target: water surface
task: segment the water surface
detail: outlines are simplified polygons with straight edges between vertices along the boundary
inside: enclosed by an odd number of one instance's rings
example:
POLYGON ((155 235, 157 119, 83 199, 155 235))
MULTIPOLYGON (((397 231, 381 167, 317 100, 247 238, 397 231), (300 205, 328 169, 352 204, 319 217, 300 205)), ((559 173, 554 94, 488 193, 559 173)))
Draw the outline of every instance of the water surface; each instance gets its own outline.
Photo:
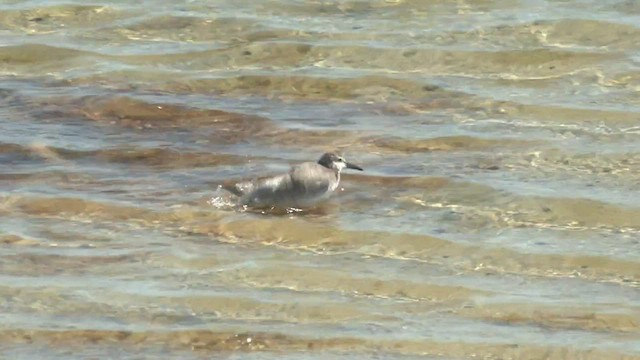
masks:
POLYGON ((640 90, 640 5, 633 1, 417 1, 189 1, 12 1, 0 3, 0 354, 8 358, 138 358, 347 359, 482 358, 597 359, 640 358, 640 90), (336 150, 367 171, 345 175, 338 193, 320 210, 284 215, 237 211, 231 197, 216 186, 222 181, 285 171, 291 163, 316 160, 323 152, 336 150))

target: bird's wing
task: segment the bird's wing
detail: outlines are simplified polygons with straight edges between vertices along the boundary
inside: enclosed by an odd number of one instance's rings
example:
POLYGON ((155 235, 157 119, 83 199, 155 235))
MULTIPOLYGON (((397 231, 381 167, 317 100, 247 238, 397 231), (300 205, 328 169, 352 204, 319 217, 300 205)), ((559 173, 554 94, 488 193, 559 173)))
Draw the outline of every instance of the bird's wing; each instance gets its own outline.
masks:
POLYGON ((260 178, 249 182, 236 184, 236 187, 243 188, 244 190, 242 194, 242 202, 249 205, 274 205, 282 201, 287 201, 287 196, 289 196, 288 190, 291 186, 289 174, 283 174, 274 176, 260 178))
POLYGON ((272 180, 272 179, 280 177, 282 175, 272 175, 270 176, 263 176, 256 178, 233 180, 226 181, 221 184, 222 188, 238 196, 243 196, 249 194, 261 185, 272 180))
POLYGON ((221 184, 222 188, 238 196, 242 196, 247 193, 251 191, 254 185, 253 181, 242 181, 238 182, 232 181, 227 181, 221 184))
POLYGON ((326 193, 332 180, 335 175, 332 171, 328 171, 324 168, 314 163, 304 163, 292 167, 289 173, 293 187, 298 191, 307 195, 320 194, 326 193))

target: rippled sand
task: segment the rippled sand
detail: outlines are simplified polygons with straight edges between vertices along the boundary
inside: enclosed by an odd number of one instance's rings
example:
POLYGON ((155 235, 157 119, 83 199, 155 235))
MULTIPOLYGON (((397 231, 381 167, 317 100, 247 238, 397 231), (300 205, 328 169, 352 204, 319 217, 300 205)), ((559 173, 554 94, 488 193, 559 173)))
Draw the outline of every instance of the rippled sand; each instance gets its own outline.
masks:
POLYGON ((116 2, 6 2, 0 5, 0 299, 0 358, 68 358, 391 359, 640 359, 640 80, 640 7, 635 1, 306 1, 194 1, 179 4, 162 0, 140 3, 125 0, 116 2), (218 185, 225 181, 284 171, 293 163, 314 160, 326 151, 338 150, 367 171, 347 175, 331 202, 311 211, 288 214, 241 211, 218 185))

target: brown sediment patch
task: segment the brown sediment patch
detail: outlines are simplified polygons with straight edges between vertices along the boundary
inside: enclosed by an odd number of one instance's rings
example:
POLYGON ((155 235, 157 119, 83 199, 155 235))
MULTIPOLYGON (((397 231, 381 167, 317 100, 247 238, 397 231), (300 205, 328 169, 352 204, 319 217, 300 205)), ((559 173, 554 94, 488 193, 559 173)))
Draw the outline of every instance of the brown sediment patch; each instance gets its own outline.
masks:
POLYGON ((80 350, 90 346, 106 346, 139 348, 152 346, 167 349, 184 349, 206 354, 228 351, 248 352, 253 351, 336 351, 366 354, 385 352, 410 355, 460 357, 511 358, 542 358, 553 360, 581 358, 587 360, 594 359, 632 359, 633 356, 611 350, 579 349, 571 347, 504 343, 500 344, 473 343, 456 341, 444 342, 417 340, 369 340, 353 337, 308 338, 277 333, 217 331, 208 330, 148 331, 140 332, 79 329, 80 330, 8 330, 0 331, 0 340, 5 343, 18 344, 47 344, 53 347, 80 350))
POLYGON ((378 147, 396 151, 407 152, 449 151, 476 151, 493 149, 503 147, 507 147, 511 148, 515 146, 524 147, 531 146, 540 142, 509 139, 487 139, 468 136, 447 136, 428 139, 414 139, 388 138, 372 139, 371 142, 378 147))
POLYGON ((517 303, 519 304, 495 304, 461 308, 455 312, 463 316, 506 325, 533 325, 555 330, 580 330, 600 332, 640 333, 640 309, 631 310, 627 309, 623 312, 612 313, 600 311, 596 308, 592 309, 577 307, 551 307, 539 305, 517 303))
POLYGON ((260 133, 277 129, 272 121, 263 117, 219 110, 197 108, 180 105, 149 102, 129 96, 87 96, 82 98, 52 97, 45 100, 31 100, 27 110, 32 117, 46 121, 91 120, 103 125, 113 125, 137 130, 150 131, 157 130, 161 131, 174 130, 192 132, 198 132, 216 144, 231 144, 243 141, 260 133))
POLYGON ((18 152, 23 154, 29 152, 22 146, 17 144, 5 143, 0 143, 0 152, 1 154, 18 152))
POLYGON ((269 130, 253 134, 260 141, 277 144, 281 146, 291 146, 321 149, 348 149, 352 151, 356 150, 366 152, 379 151, 407 153, 438 151, 484 151, 505 148, 511 149, 516 148, 525 149, 540 144, 540 141, 508 139, 486 139, 469 136, 455 136, 420 139, 407 139, 378 136, 373 136, 366 133, 354 131, 281 129, 269 130))
MULTIPOLYGON (((625 49, 638 43, 640 38, 640 31, 634 26, 616 22, 588 19, 577 19, 538 20, 530 23, 508 24, 501 24, 496 26, 476 28, 468 31, 451 31, 438 33, 433 36, 426 35, 426 40, 431 40, 432 43, 441 44, 461 43, 472 44, 476 49, 487 48, 486 44, 507 49, 517 46, 523 47, 527 45, 533 48, 554 48, 562 51, 572 47, 585 52, 584 47, 596 47, 614 50, 625 49)), ((340 34, 339 37, 348 36, 348 34, 340 34)), ((570 61, 565 65, 571 65, 570 61)), ((546 70, 557 70, 555 68, 546 70)))
POLYGON ((33 239, 13 234, 0 234, 0 244, 10 245, 15 246, 30 246, 38 244, 38 241, 33 239))
MULTIPOLYGON (((607 79, 607 85, 615 86, 620 87, 631 87, 636 89, 640 88, 640 71, 636 70, 631 70, 629 71, 619 72, 613 75, 607 79)), ((632 99, 628 99, 634 103, 640 102, 639 98, 634 101, 633 97, 632 99)))
POLYGON ((157 227, 174 225, 183 222, 215 222, 221 219, 223 214, 210 209, 194 209, 187 206, 169 211, 157 211, 140 207, 120 205, 115 203, 95 201, 77 198, 63 197, 53 197, 49 198, 37 197, 8 196, 0 198, 0 210, 9 213, 21 213, 30 217, 59 218, 73 220, 96 222, 107 221, 105 222, 126 220, 130 224, 135 223, 141 226, 157 227))
POLYGON ((77 107, 87 118, 102 122, 114 122, 122 126, 138 128, 167 128, 184 127, 188 128, 201 127, 212 127, 218 130, 224 130, 232 132, 236 128, 247 133, 259 131, 272 124, 268 119, 256 116, 216 110, 191 108, 179 105, 151 103, 125 96, 116 97, 90 97, 81 99, 77 107))
POLYGON ((565 224, 579 228, 601 227, 622 229, 629 228, 640 230, 640 209, 621 206, 588 199, 567 198, 534 197, 528 198, 522 197, 517 200, 515 209, 519 210, 517 214, 514 214, 512 219, 517 222, 527 222, 531 224, 565 224))
MULTIPOLYGON (((630 111, 609 110, 548 105, 525 104, 511 101, 501 101, 426 85, 420 82, 384 76, 367 76, 351 78, 326 78, 305 76, 247 75, 242 76, 214 79, 191 79, 175 81, 166 81, 158 85, 163 91, 179 92, 216 93, 226 96, 234 95, 238 96, 251 95, 325 101, 373 101, 381 104, 398 101, 404 101, 408 104, 393 107, 383 111, 391 112, 412 113, 430 111, 434 109, 460 109, 465 112, 482 111, 499 118, 510 118, 526 119, 532 122, 529 126, 539 123, 541 127, 556 124, 570 131, 566 126, 570 124, 581 125, 598 125, 602 123, 612 126, 637 126, 637 113, 630 111)), ((508 80, 515 84, 521 79, 508 80)), ((619 81, 629 81, 626 77, 619 81)))
MULTIPOLYGON (((304 38, 273 42, 265 41, 278 35, 295 36, 295 32, 287 30, 273 31, 267 30, 247 35, 249 39, 246 44, 218 49, 170 54, 117 56, 117 60, 133 64, 148 65, 158 65, 190 69, 221 69, 255 67, 256 65, 279 68, 297 68, 305 66, 334 67, 357 69, 382 70, 388 73, 418 72, 423 75, 451 75, 500 76, 512 78, 544 78, 564 76, 569 72, 621 57, 621 54, 596 52, 576 52, 550 48, 546 49, 482 51, 460 51, 414 48, 408 50, 411 56, 401 49, 364 46, 322 45, 309 45, 304 38)), ((167 37, 171 37, 170 32, 166 31, 167 37)), ((229 39, 236 44, 240 41, 229 39)), ((191 36, 183 32, 183 37, 191 36)))
POLYGON ((17 196, 0 197, 0 209, 10 213, 20 213, 32 217, 45 217, 71 219, 82 219, 92 221, 119 221, 124 220, 135 221, 150 224, 161 220, 166 219, 165 215, 151 210, 129 206, 125 206, 75 198, 65 198, 61 197, 49 198, 36 198, 17 196))
POLYGON ((138 253, 138 254, 110 256, 87 255, 81 256, 46 255, 30 254, 8 255, 3 256, 0 268, 3 274, 23 276, 46 276, 67 274, 84 275, 90 270, 104 266, 109 266, 136 263, 138 263, 149 254, 138 253))
POLYGON ((70 68, 79 67, 86 67, 106 57, 100 54, 84 50, 79 50, 68 48, 37 44, 22 44, 0 47, 0 63, 2 63, 4 72, 8 71, 19 73, 25 73, 29 76, 39 75, 46 76, 56 72, 62 72, 70 68))
POLYGON ((636 15, 640 14, 640 4, 635 2, 629 1, 628 2, 624 2, 612 5, 611 9, 625 16, 628 15, 636 15))
POLYGON ((321 303, 292 303, 286 298, 283 303, 273 298, 266 301, 260 301, 242 297, 206 296, 170 297, 154 296, 153 298, 132 296, 128 294, 121 299, 126 303, 135 299, 137 303, 147 303, 151 301, 157 306, 186 308, 191 312, 198 314, 214 314, 221 318, 238 320, 265 321, 282 321, 302 324, 307 323, 332 323, 348 321, 380 322, 387 321, 398 321, 398 317, 391 315, 380 315, 370 312, 365 308, 355 304, 325 302, 321 303))
POLYGON ((387 176, 365 175, 344 173, 346 174, 340 175, 347 180, 371 186, 378 186, 402 188, 418 188, 428 190, 432 190, 445 188, 453 183, 451 179, 443 177, 403 176, 387 176))
POLYGON ((254 219, 194 225, 191 232, 221 236, 221 240, 232 242, 255 242, 271 246, 329 254, 348 252, 356 252, 371 256, 417 260, 446 265, 470 271, 480 271, 492 270, 502 273, 514 273, 538 276, 574 276, 600 280, 635 282, 640 281, 640 266, 635 262, 600 256, 588 256, 545 254, 527 254, 503 248, 491 248, 461 244, 430 236, 371 231, 350 231, 294 219, 254 219))
POLYGON ((412 56, 408 57, 403 52, 396 49, 359 46, 326 46, 314 48, 326 66, 344 67, 358 69, 378 69, 390 72, 418 72, 422 75, 426 74, 435 75, 471 75, 484 77, 499 76, 514 78, 542 78, 565 76, 568 72, 589 67, 606 61, 622 58, 622 54, 594 52, 575 52, 562 49, 545 49, 482 51, 457 51, 434 49, 413 49, 412 56))
POLYGON ((547 45, 564 45, 568 44, 581 46, 602 47, 609 49, 625 49, 640 42, 640 30, 636 27, 622 23, 588 19, 563 19, 555 21, 539 21, 528 26, 532 34, 534 34, 544 39, 543 43, 547 45))
MULTIPOLYGON (((422 75, 469 75, 486 77, 493 76, 521 79, 558 77, 601 63, 623 57, 621 54, 596 52, 576 52, 551 48, 544 49, 483 51, 484 50, 460 51, 416 48, 404 49, 375 47, 355 45, 311 45, 299 42, 305 39, 293 39, 289 42, 254 42, 244 46, 169 55, 164 56, 154 55, 119 57, 123 61, 147 64, 161 64, 167 66, 184 67, 185 61, 191 70, 205 67, 222 69, 247 67, 259 65, 277 67, 298 67, 314 65, 320 67, 334 67, 354 69, 380 70, 389 73, 418 72, 422 75)), ((254 33, 252 39, 259 39, 254 33)), ((289 31, 285 36, 293 34, 289 31)))
POLYGON ((213 109, 207 109, 157 102, 152 102, 130 96, 119 95, 97 96, 76 97, 54 96, 44 99, 20 99, 20 105, 28 105, 29 114, 38 119, 46 120, 64 118, 76 119, 81 117, 102 123, 116 124, 127 127, 151 129, 212 127, 218 130, 231 129, 235 126, 244 127, 253 126, 250 130, 257 131, 270 125, 271 121, 262 117, 213 109))
POLYGON ((357 276, 327 268, 314 268, 291 265, 284 267, 278 267, 266 266, 259 269, 243 269, 224 273, 220 275, 231 282, 248 284, 253 288, 278 287, 301 291, 338 291, 353 295, 426 301, 433 305, 437 303, 446 303, 451 306, 471 300, 475 296, 484 296, 491 295, 490 291, 468 289, 461 286, 449 286, 415 282, 399 279, 382 279, 363 276, 357 276))
MULTIPOLYGON (((260 4, 258 10, 260 14, 271 15, 275 10, 279 14, 295 17, 302 15, 307 16, 311 13, 316 16, 325 16, 329 17, 349 15, 369 16, 379 19, 394 19, 399 21, 413 19, 418 15, 425 16, 436 16, 442 14, 460 15, 462 13, 485 13, 493 9, 493 3, 484 0, 461 4, 454 4, 446 0, 434 0, 425 2, 421 0, 392 0, 387 1, 363 2, 358 1, 338 2, 288 3, 260 4)), ((514 2, 508 2, 500 5, 500 8, 506 10, 515 8, 519 5, 514 2)), ((367 31, 355 32, 355 34, 368 33, 367 31)))
MULTIPOLYGON (((100 300, 94 302, 84 298, 77 299, 68 288, 58 288, 54 286, 33 288, 0 288, 0 294, 12 302, 12 310, 32 311, 30 304, 37 301, 39 307, 59 316, 76 316, 83 313, 89 313, 95 317, 105 316, 125 322, 147 326, 151 324, 175 325, 175 321, 196 320, 197 315, 210 316, 214 314, 217 318, 224 319, 255 321, 278 321, 294 323, 338 323, 346 321, 371 322, 398 321, 399 317, 373 313, 360 305, 341 302, 305 303, 293 303, 284 297, 271 298, 264 301, 238 296, 226 296, 222 295, 200 296, 189 295, 181 296, 164 296, 160 295, 146 296, 115 291, 108 289, 100 290, 108 301, 100 300), (179 311, 171 312, 166 309, 174 309, 179 311), (143 304, 153 304, 147 307, 143 304)), ((87 270, 102 270, 86 266, 87 270)), ((69 273, 61 271, 65 276, 69 273)), ((45 276, 51 274, 44 272, 45 276)))
MULTIPOLYGON (((638 123, 638 113, 631 111, 624 111, 596 109, 577 108, 549 105, 532 105, 514 104, 511 111, 507 111, 511 117, 519 117, 532 120, 544 124, 557 124, 561 126, 566 126, 572 124, 597 126, 603 124, 610 126, 636 126, 638 123)), ((571 127, 566 130, 571 131, 571 127)))
MULTIPOLYGON (((561 228, 578 230, 608 229, 618 231, 640 231, 640 208, 626 206, 595 200, 582 198, 560 197, 527 196, 505 192, 478 183, 455 181, 442 181, 437 187, 429 186, 429 178, 411 177, 397 184, 388 179, 385 186, 404 189, 411 188, 417 189, 414 193, 401 198, 405 205, 413 203, 420 208, 427 206, 447 207, 474 217, 487 217, 491 224, 503 227, 522 227, 561 228), (420 192, 425 187, 439 192, 420 192)), ((356 182, 368 181, 358 174, 345 177, 356 182)))
MULTIPOLYGON (((640 230, 640 208, 624 206, 591 199, 562 197, 525 196, 516 194, 506 193, 485 185, 461 182, 452 182, 450 186, 442 190, 438 197, 444 202, 444 206, 458 207, 463 206, 459 211, 476 210, 491 214, 496 224, 510 226, 563 227, 570 229, 581 230, 602 228, 620 231, 631 230, 636 231, 640 230)), ((433 199, 432 194, 425 193, 416 197, 422 203, 427 203, 433 199)))
POLYGON ((637 172, 635 173, 640 173, 640 152, 600 153, 588 152, 590 153, 571 153, 555 148, 550 148, 533 152, 525 153, 520 156, 512 157, 501 157, 505 167, 525 169, 529 169, 529 173, 535 172, 539 172, 541 176, 549 176, 551 172, 582 174, 598 174, 599 177, 622 177, 621 174, 637 172))
POLYGON ((365 149, 370 146, 367 142, 361 140, 361 134, 350 131, 328 130, 310 130, 288 129, 278 129, 271 131, 266 131, 255 135, 259 141, 280 146, 294 147, 310 149, 315 149, 319 152, 323 152, 328 149, 337 150, 348 148, 351 149, 365 149))
POLYGON ((184 151, 184 152, 173 150, 166 148, 154 148, 148 149, 134 148, 113 149, 90 151, 77 151, 61 149, 56 149, 56 152, 66 159, 90 159, 101 161, 131 165, 141 165, 164 169, 168 169, 191 168, 238 164, 247 161, 246 157, 225 154, 205 153, 184 151))
MULTIPOLYGON (((19 161, 23 159, 40 159, 48 161, 89 160, 96 162, 103 162, 119 164, 146 166, 161 169, 174 169, 208 167, 241 164, 257 159, 252 157, 224 154, 174 150, 169 148, 144 148, 126 147, 98 150, 72 150, 48 146, 41 144, 20 145, 14 144, 0 144, 0 154, 15 154, 13 161, 19 161)), ((0 174, 0 180, 15 181, 34 181, 46 179, 63 179, 67 181, 71 179, 81 180, 89 178, 87 174, 80 174, 69 172, 56 172, 17 173, 0 174)))
POLYGON ((129 15, 129 12, 120 12, 113 8, 107 6, 91 5, 77 5, 63 4, 65 5, 43 6, 38 6, 37 8, 14 10, 4 10, 0 11, 0 24, 13 29, 27 31, 30 33, 45 33, 53 31, 59 31, 62 24, 67 28, 74 28, 88 26, 96 26, 111 23, 124 15, 129 15))
POLYGON ((36 44, 22 44, 24 45, 6 46, 0 47, 0 61, 8 65, 29 65, 46 63, 52 61, 61 62, 64 60, 68 61, 74 58, 90 55, 97 55, 89 52, 65 48, 36 44))
MULTIPOLYGON (((0 154, 8 155, 5 160, 9 163, 23 162, 33 160, 64 161, 63 157, 58 153, 62 150, 46 146, 47 145, 36 143, 27 145, 23 145, 6 143, 0 143, 0 154)), ((33 173, 12 173, 0 175, 0 180, 28 180, 36 178, 41 174, 33 173)), ((68 175, 61 172, 57 172, 58 177, 63 177, 68 175)), ((49 175, 54 176, 54 174, 49 175)))
MULTIPOLYGON (((127 193, 126 186, 137 183, 137 180, 131 177, 120 179, 100 179, 74 167, 74 164, 63 158, 58 158, 54 160, 62 162, 67 166, 66 171, 35 171, 31 173, 11 173, 0 175, 0 183, 4 186, 19 187, 23 186, 42 185, 59 189, 67 189, 75 191, 81 190, 94 191, 99 191, 103 193, 127 193)), ((52 161, 50 158, 46 160, 52 161)))
MULTIPOLYGON (((38 152, 36 148, 30 148, 30 147, 17 144, 7 143, 0 143, 0 154, 3 158, 3 162, 6 164, 14 164, 20 162, 34 160, 44 158, 38 152)), ((32 174, 22 173, 2 173, 0 175, 0 179, 5 180, 24 180, 32 176, 32 174)))
POLYGON ((266 4, 261 6, 257 11, 270 13, 276 10, 280 13, 284 13, 290 16, 297 16, 313 14, 315 16, 340 16, 346 14, 374 15, 373 11, 377 9, 382 9, 396 5, 389 2, 366 2, 350 1, 342 3, 321 2, 315 3, 301 3, 281 4, 277 3, 272 6, 266 4))
MULTIPOLYGON (((259 22, 248 19, 236 17, 224 17, 217 15, 209 18, 190 16, 159 16, 143 19, 125 27, 117 26, 105 30, 119 35, 127 39, 156 39, 160 38, 186 42, 213 41, 217 43, 228 43, 233 44, 262 41, 274 39, 280 40, 295 36, 300 31, 267 27, 259 22)), ((242 54, 247 57, 253 54, 242 54)))
POLYGON ((565 276, 611 281, 620 281, 632 284, 640 281, 640 267, 637 262, 602 256, 589 256, 554 254, 528 254, 502 248, 492 248, 462 244, 431 236, 375 231, 360 231, 344 230, 299 219, 272 218, 240 220, 226 220, 224 213, 186 207, 166 212, 158 212, 139 208, 119 206, 71 198, 33 198, 9 197, 2 200, 3 210, 10 212, 19 211, 29 216, 98 221, 119 221, 125 219, 129 222, 154 228, 161 227, 194 234, 213 235, 220 241, 238 243, 254 243, 300 251, 307 251, 326 254, 349 252, 361 253, 365 255, 422 261, 446 265, 467 271, 492 270, 501 273, 513 273, 548 277, 565 276))
POLYGON ((82 215, 96 220, 101 219, 119 220, 134 219, 145 219, 154 220, 159 217, 156 212, 149 210, 140 208, 110 204, 76 198, 64 198, 60 197, 50 198, 31 198, 16 196, 5 197, 2 202, 4 206, 31 216, 59 216, 63 215, 74 216, 82 215))
MULTIPOLYGON (((152 65, 156 64, 181 68, 186 66, 189 70, 201 68, 214 68, 222 69, 252 67, 260 65, 282 68, 308 65, 313 61, 307 56, 313 46, 304 43, 282 42, 257 42, 238 46, 234 46, 220 49, 186 52, 174 54, 119 56, 119 60, 142 65, 152 65)), ((267 38, 271 36, 276 36, 276 32, 262 32, 251 34, 251 38, 267 38)))
POLYGON ((155 69, 150 69, 143 72, 136 72, 124 70, 79 77, 60 81, 58 86, 93 85, 97 83, 117 84, 126 83, 125 88, 134 82, 137 88, 153 92, 213 94, 224 97, 262 96, 270 99, 275 98, 287 101, 305 100, 310 101, 366 102, 372 104, 392 104, 388 107, 383 106, 378 110, 391 114, 411 114, 430 111, 434 109, 452 109, 468 111, 492 111, 496 113, 503 113, 502 104, 507 102, 479 98, 474 95, 442 88, 438 86, 408 79, 402 79, 391 76, 373 75, 354 77, 332 78, 297 75, 234 75, 218 78, 192 78, 186 77, 177 79, 168 72, 162 72, 155 69))
POLYGON ((307 76, 245 75, 241 76, 216 79, 186 80, 174 82, 166 85, 167 90, 194 92, 204 92, 237 93, 261 95, 270 95, 275 94, 290 96, 298 98, 323 100, 328 99, 353 99, 367 92, 367 88, 372 89, 381 94, 395 94, 410 98, 419 98, 423 100, 434 98, 455 97, 469 97, 469 95, 426 86, 420 83, 408 80, 382 76, 367 76, 351 78, 328 78, 307 76))

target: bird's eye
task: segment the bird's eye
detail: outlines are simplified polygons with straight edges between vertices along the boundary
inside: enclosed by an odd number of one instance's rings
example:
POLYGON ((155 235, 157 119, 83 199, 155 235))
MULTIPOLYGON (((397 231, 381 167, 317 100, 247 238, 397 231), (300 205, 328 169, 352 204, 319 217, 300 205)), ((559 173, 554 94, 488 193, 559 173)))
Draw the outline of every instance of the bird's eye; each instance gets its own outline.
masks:
POLYGON ((341 157, 340 158, 339 156, 338 161, 343 162, 345 162, 345 159, 341 157))

